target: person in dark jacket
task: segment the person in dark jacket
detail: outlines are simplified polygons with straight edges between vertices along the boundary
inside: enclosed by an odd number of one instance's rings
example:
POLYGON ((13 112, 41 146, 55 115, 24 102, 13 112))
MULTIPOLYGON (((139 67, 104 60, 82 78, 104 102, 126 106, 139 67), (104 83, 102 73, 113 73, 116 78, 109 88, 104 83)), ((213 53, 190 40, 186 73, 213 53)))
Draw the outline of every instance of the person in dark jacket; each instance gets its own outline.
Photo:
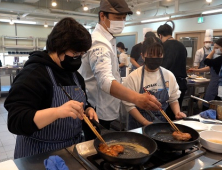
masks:
POLYGON ((17 135, 14 157, 14 159, 33 155, 55 150, 61 149, 82 141, 82 121, 84 113, 92 119, 98 120, 97 116, 94 110, 87 101, 87 97, 85 93, 85 87, 84 80, 81 75, 77 72, 81 64, 81 57, 91 46, 91 37, 86 29, 72 18, 65 18, 56 24, 52 31, 49 35, 46 43, 47 51, 36 51, 31 53, 28 60, 25 64, 23 68, 16 77, 9 92, 9 94, 5 101, 4 105, 8 112, 8 127, 9 131, 17 135), (74 99, 69 101, 69 99, 63 91, 62 86, 69 94, 74 99))
MULTIPOLYGON (((172 35, 174 28, 174 22, 170 21, 173 25, 173 27, 172 27, 166 23, 162 25, 157 29, 157 33, 160 39, 163 43, 164 51, 163 61, 161 66, 169 70, 173 73, 176 78, 177 82, 179 86, 179 90, 181 91, 181 94, 178 100, 181 108, 182 104, 182 103, 185 93, 187 89, 187 83, 186 79, 187 75, 186 71, 186 67, 187 51, 184 45, 180 42, 176 40, 172 37, 172 35)), ((166 111, 172 119, 175 119, 171 109, 168 107, 167 111, 166 111)))

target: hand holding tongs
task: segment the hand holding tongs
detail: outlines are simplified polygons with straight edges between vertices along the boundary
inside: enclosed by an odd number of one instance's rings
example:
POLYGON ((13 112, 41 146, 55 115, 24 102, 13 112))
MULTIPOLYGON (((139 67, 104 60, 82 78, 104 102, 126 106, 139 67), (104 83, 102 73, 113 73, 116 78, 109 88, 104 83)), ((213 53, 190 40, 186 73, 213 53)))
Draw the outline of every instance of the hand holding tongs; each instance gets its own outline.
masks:
MULTIPOLYGON (((167 115, 163 110, 163 109, 159 107, 159 109, 162 114, 170 124, 174 130, 179 132, 180 131, 176 126, 167 115)), ((149 91, 148 91, 144 88, 143 87, 144 91, 148 94, 151 95, 149 91)))
MULTIPOLYGON (((84 120, 88 125, 97 137, 101 142, 106 144, 107 145, 103 138, 102 137, 95 128, 92 124, 88 118, 85 114, 83 114, 83 118, 84 120)), ((70 100, 74 100, 72 98, 66 91, 60 83, 59 85, 63 91, 69 99, 70 100)))

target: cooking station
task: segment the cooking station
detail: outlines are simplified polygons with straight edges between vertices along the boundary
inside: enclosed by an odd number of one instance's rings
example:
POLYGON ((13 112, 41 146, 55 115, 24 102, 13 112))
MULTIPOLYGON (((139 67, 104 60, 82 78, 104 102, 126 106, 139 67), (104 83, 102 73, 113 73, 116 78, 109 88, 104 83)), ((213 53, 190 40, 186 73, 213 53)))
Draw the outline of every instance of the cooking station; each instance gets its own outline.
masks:
MULTIPOLYGON (((119 170, 123 169, 124 170, 128 169, 135 170, 139 170, 144 169, 142 170, 150 169, 159 170, 163 169, 170 170, 172 169, 177 170, 197 170, 211 166, 218 165, 222 165, 222 154, 211 152, 206 150, 201 147, 195 146, 192 148, 185 151, 172 152, 174 153, 156 151, 156 153, 151 157, 149 161, 142 166, 132 167, 114 167, 103 160, 99 157, 93 145, 93 140, 89 141, 83 142, 61 150, 32 156, 13 160, 18 168, 24 170, 41 170, 45 169, 43 162, 47 158, 52 155, 57 155, 61 157, 66 163, 70 170, 72 169, 81 170, 107 170, 105 169, 112 170, 119 170)), ((137 128, 139 129, 132 130, 133 132, 142 133, 142 128, 137 128)))

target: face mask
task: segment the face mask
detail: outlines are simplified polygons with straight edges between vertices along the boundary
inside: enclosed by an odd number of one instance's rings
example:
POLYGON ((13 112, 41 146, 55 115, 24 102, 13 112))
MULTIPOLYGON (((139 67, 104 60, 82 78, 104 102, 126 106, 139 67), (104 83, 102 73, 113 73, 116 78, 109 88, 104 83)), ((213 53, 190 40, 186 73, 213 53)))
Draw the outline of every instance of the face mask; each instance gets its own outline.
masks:
POLYGON ((77 71, 80 67, 82 62, 81 61, 81 56, 76 57, 72 57, 67 55, 65 55, 64 60, 60 62, 62 67, 66 70, 72 72, 73 72, 77 71))
POLYGON ((155 70, 162 64, 163 58, 145 58, 145 64, 147 68, 151 70, 155 70))
POLYGON ((211 43, 205 43, 205 47, 208 48, 212 47, 211 46, 211 43))
POLYGON ((221 54, 220 48, 216 49, 215 50, 215 54, 221 54))
POLYGON ((117 21, 109 20, 110 22, 110 28, 107 27, 107 30, 112 34, 120 34, 123 30, 125 26, 125 21, 117 21))

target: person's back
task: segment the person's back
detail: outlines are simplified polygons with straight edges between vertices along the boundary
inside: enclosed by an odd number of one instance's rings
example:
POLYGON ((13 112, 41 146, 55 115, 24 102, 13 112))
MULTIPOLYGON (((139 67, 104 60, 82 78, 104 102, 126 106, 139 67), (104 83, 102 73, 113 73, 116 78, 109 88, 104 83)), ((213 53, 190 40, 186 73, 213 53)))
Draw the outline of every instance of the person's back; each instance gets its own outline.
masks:
POLYGON ((178 41, 173 39, 174 40, 168 40, 163 43, 164 49, 164 54, 162 66, 163 67, 171 71, 174 75, 176 77, 186 78, 187 76, 186 69, 186 65, 187 51, 185 47, 182 43, 178 41))

